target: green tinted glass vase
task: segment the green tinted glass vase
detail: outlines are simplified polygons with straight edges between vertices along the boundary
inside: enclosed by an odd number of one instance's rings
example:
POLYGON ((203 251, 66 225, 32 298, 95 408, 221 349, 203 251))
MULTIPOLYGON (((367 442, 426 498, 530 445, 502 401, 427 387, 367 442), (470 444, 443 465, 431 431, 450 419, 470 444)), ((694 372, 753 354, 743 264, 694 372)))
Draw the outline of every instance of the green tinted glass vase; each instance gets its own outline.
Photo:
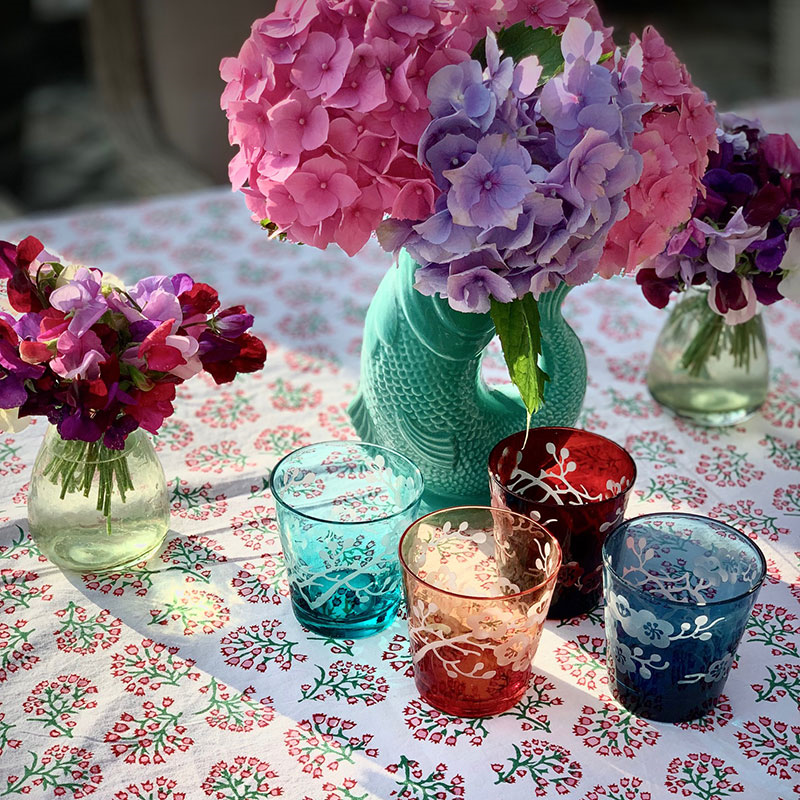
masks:
POLYGON ((119 569, 147 559, 159 549, 169 528, 170 512, 164 472, 149 436, 143 430, 136 430, 128 436, 123 450, 108 449, 101 444, 62 440, 55 427, 49 427, 34 464, 28 499, 28 515, 30 535, 42 553, 60 567, 86 573, 119 569))
POLYGON ((769 363, 763 319, 758 313, 749 321, 733 325, 726 324, 723 318, 709 307, 707 291, 692 290, 676 304, 658 337, 647 371, 647 386, 654 399, 677 415, 699 424, 709 426, 727 426, 741 423, 757 412, 766 400, 769 375, 769 363))
MULTIPOLYGON (((480 375, 482 355, 496 332, 490 315, 456 312, 439 296, 425 296, 413 288, 416 263, 404 250, 397 266, 389 269, 372 300, 365 321, 359 390, 348 411, 360 438, 397 450, 417 464, 425 479, 424 502, 428 508, 489 503, 487 468, 489 453, 498 441, 526 427, 526 411, 515 386, 489 387, 480 375)), ((546 383, 542 408, 532 417, 531 426, 573 426, 580 412, 587 385, 586 357, 581 343, 560 312, 569 287, 563 284, 539 300, 542 340, 542 366, 551 379, 546 383)))

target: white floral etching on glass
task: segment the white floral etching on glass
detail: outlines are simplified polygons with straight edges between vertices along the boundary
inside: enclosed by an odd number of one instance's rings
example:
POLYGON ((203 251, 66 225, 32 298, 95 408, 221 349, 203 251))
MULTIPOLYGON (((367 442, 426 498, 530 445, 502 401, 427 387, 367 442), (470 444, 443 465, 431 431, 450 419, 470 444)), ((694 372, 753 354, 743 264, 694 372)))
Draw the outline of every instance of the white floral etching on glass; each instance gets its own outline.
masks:
POLYGON ((362 535, 342 536, 332 532, 320 541, 306 535, 296 538, 295 549, 286 554, 291 576, 291 587, 294 592, 302 594, 305 602, 312 609, 318 609, 333 599, 336 595, 349 590, 355 601, 361 604, 367 603, 370 597, 377 598, 395 591, 399 583, 399 575, 394 554, 397 537, 395 530, 388 530, 380 541, 370 539, 362 535))
POLYGON ((751 583, 758 570, 756 559, 735 562, 723 548, 718 549, 713 547, 709 550, 694 546, 695 554, 687 553, 687 557, 680 562, 673 558, 664 557, 675 547, 665 547, 663 551, 643 536, 628 535, 625 540, 625 545, 635 562, 622 568, 622 577, 640 589, 644 589, 655 597, 678 602, 691 602, 702 606, 715 598, 718 589, 724 584, 751 583))
POLYGON ((462 621, 443 613, 436 603, 417 600, 410 610, 409 618, 412 641, 413 662, 417 663, 430 654, 437 659, 448 676, 484 679, 488 680, 496 675, 496 667, 509 667, 513 671, 524 671, 530 669, 538 644, 548 607, 547 597, 529 608, 527 615, 498 606, 485 606, 462 621))
POLYGON ((415 663, 429 655, 439 660, 447 676, 491 679, 502 666, 518 672, 529 669, 538 644, 549 603, 549 590, 540 589, 534 602, 526 609, 524 598, 503 603, 503 597, 517 594, 524 588, 537 585, 555 570, 557 556, 550 542, 517 527, 511 532, 503 532, 501 522, 493 528, 472 527, 466 520, 455 524, 448 521, 439 526, 421 523, 407 560, 414 573, 432 587, 468 597, 487 599, 473 601, 474 611, 463 618, 443 608, 434 600, 417 598, 408 611, 415 663), (512 536, 524 540, 527 569, 523 569, 511 542, 512 536), (523 580, 522 586, 502 573, 513 569, 523 580))
MULTIPOLYGON (((632 673, 638 672, 643 679, 650 679, 653 670, 665 670, 671 664, 658 650, 667 651, 672 643, 691 639, 708 642, 712 636, 712 629, 726 618, 720 617, 712 620, 705 614, 698 614, 692 622, 682 622, 677 630, 671 622, 660 618, 647 609, 639 610, 632 608, 627 598, 620 594, 611 592, 606 608, 606 625, 609 630, 614 630, 614 625, 618 623, 626 634, 640 644, 630 646, 617 638, 614 644, 613 658, 618 669, 623 672, 632 673), (648 653, 641 645, 657 648, 655 653, 648 653)), ((707 673, 689 674, 680 679, 676 683, 692 683, 703 679, 710 683, 719 678, 719 662, 714 662, 707 673), (718 677, 708 677, 714 673, 718 677)))
POLYGON ((555 460, 555 466, 540 470, 538 476, 524 470, 519 467, 523 456, 522 452, 516 452, 516 464, 509 477, 507 484, 508 489, 524 496, 534 502, 551 502, 561 505, 578 505, 612 498, 622 493, 631 483, 625 475, 616 480, 609 478, 606 484, 606 491, 593 494, 582 485, 576 485, 569 476, 579 468, 576 462, 570 459, 570 450, 563 446, 559 451, 554 443, 550 442, 545 445, 546 450, 555 460), (534 495, 538 489, 541 493, 540 498, 534 495))

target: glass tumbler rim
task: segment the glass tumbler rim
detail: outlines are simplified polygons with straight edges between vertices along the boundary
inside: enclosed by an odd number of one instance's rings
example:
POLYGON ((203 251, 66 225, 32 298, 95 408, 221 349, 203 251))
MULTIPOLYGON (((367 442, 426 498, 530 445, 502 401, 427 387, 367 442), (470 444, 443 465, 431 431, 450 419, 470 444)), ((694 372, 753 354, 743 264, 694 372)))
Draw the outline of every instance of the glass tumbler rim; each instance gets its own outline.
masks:
POLYGON ((557 539, 544 525, 519 513, 490 506, 465 505, 447 507, 430 512, 412 522, 401 535, 398 545, 398 558, 403 571, 425 586, 448 596, 466 600, 493 602, 513 600, 537 591, 557 578, 562 562, 563 555, 561 547, 557 539), (449 512, 455 512, 461 510, 479 510, 505 514, 522 519, 528 523, 532 523, 549 536, 558 556, 557 566, 546 578, 536 585, 515 593, 504 595, 470 595, 448 590, 435 585, 420 577, 406 562, 402 550, 406 538, 413 528, 432 516, 449 512))
POLYGON ((576 504, 560 504, 549 500, 535 501, 509 488, 499 481, 495 472, 491 467, 495 452, 510 439, 518 436, 525 431, 518 431, 505 437, 492 448, 489 455, 489 472, 490 480, 504 492, 526 503, 553 508, 583 507, 597 505, 615 500, 629 492, 635 483, 638 474, 635 460, 625 448, 617 442, 596 432, 569 426, 542 426, 531 430, 542 431, 546 430, 561 431, 584 434, 590 437, 602 440, 618 449, 629 462, 632 476, 629 485, 607 498, 592 499, 576 504))
POLYGON ((275 465, 270 472, 269 479, 269 489, 276 503, 293 514, 315 522, 334 524, 338 526, 353 526, 366 525, 393 519, 406 513, 420 501, 424 492, 424 477, 419 468, 411 459, 399 452, 386 446, 360 440, 350 439, 341 440, 335 439, 311 443, 295 449, 284 455, 275 465), (340 446, 351 445, 367 446, 388 453, 406 463, 412 468, 412 475, 417 485, 415 496, 405 507, 391 513, 360 520, 345 521, 308 514, 287 502, 280 495, 275 486, 275 476, 279 469, 287 460, 301 452, 318 447, 333 445, 340 446))
POLYGON ((611 531, 602 546, 602 562, 615 579, 632 591, 647 595, 650 600, 678 608, 686 608, 693 604, 652 594, 633 584, 617 572, 612 565, 609 552, 616 539, 633 523, 654 518, 673 518, 698 520, 705 524, 712 522, 734 535, 738 541, 752 549, 760 563, 759 577, 751 587, 736 595, 718 600, 712 598, 702 604, 694 603, 699 607, 720 607, 730 603, 736 603, 758 591, 766 578, 767 570, 766 559, 760 547, 745 534, 724 522, 702 515, 683 512, 653 512, 625 520, 611 531))

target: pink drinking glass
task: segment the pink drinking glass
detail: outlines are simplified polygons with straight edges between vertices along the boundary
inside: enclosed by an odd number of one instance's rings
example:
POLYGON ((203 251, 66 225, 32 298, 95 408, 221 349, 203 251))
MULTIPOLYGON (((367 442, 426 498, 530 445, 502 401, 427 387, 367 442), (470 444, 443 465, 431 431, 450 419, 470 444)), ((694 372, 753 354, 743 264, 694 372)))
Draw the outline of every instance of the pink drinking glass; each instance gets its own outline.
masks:
POLYGON ((480 717, 501 713, 515 704, 528 690, 533 662, 562 558, 558 542, 545 528, 523 515, 486 507, 459 507, 434 512, 416 521, 404 533, 399 547, 407 609, 413 667, 417 688, 424 700, 441 711, 461 717, 480 717))
POLYGON ((527 436, 524 431, 511 435, 497 444, 489 456, 490 489, 492 506, 517 512, 545 526, 558 540, 563 552, 563 560, 549 612, 549 618, 570 618, 591 610, 599 601, 602 591, 602 545, 608 533, 622 522, 630 491, 636 478, 636 466, 631 456, 619 445, 607 438, 584 430, 562 427, 531 428, 527 436))

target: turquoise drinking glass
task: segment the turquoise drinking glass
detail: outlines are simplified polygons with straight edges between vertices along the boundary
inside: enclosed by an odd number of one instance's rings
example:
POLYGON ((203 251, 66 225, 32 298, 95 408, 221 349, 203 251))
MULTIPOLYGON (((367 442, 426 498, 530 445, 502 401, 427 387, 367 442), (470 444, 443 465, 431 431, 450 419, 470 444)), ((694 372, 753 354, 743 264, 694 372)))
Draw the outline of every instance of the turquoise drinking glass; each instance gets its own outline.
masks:
POLYGON ((277 518, 286 564, 292 605, 295 616, 304 627, 327 636, 352 639, 370 636, 393 622, 401 597, 401 578, 396 549, 403 531, 416 519, 424 486, 420 470, 406 457, 388 448, 361 442, 333 441, 305 446, 285 456, 271 472, 270 487, 276 503, 277 518))

